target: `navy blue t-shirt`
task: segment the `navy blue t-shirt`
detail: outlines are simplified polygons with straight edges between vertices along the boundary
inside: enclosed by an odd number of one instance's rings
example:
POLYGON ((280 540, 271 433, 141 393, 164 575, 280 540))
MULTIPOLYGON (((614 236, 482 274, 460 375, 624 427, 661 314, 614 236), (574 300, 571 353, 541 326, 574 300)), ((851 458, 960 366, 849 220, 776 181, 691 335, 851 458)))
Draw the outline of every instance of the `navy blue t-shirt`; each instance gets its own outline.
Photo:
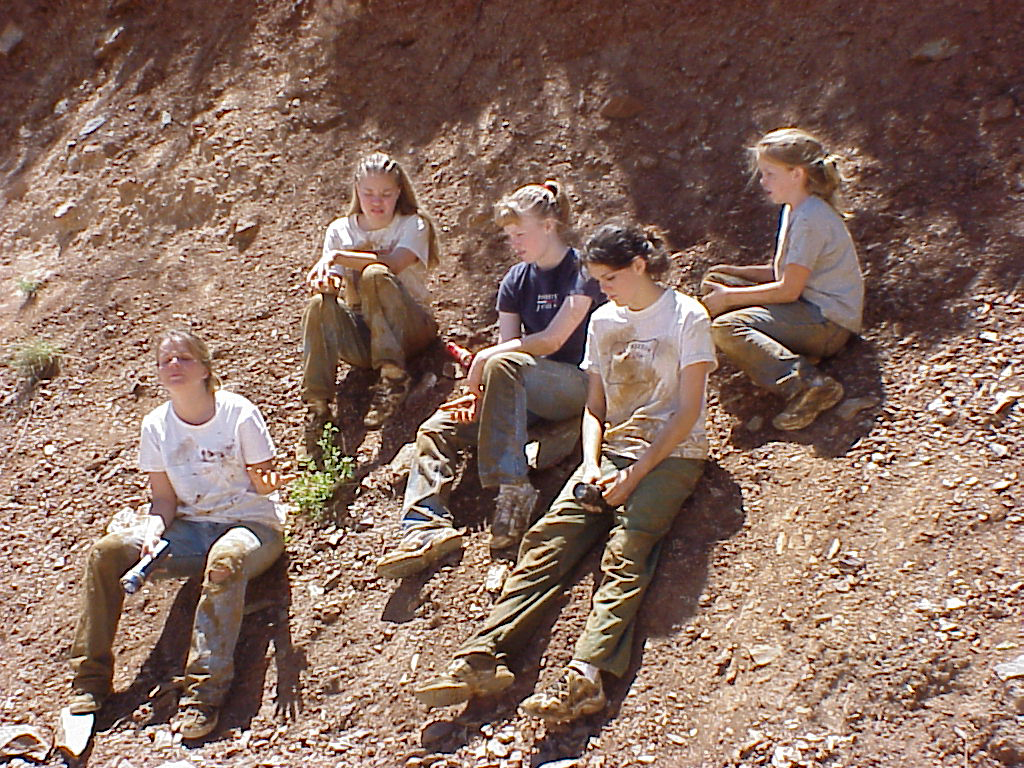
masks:
POLYGON ((549 326, 568 295, 587 295, 594 301, 586 317, 568 338, 561 348, 546 357, 551 360, 578 365, 582 359, 590 313, 606 300, 596 281, 581 274, 578 253, 570 248, 560 263, 552 269, 542 270, 535 265, 521 262, 511 267, 502 280, 498 293, 497 308, 499 312, 519 314, 525 335, 541 332, 549 326))

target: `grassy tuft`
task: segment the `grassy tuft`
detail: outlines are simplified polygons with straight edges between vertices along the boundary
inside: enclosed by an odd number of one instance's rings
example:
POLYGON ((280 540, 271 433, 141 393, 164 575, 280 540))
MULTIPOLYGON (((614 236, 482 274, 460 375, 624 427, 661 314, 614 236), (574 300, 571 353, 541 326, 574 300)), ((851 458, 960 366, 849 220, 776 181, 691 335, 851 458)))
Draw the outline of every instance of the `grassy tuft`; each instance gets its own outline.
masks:
POLYGON ((323 432, 317 443, 322 452, 320 467, 314 458, 308 457, 300 462, 301 473, 289 486, 289 497, 297 506, 300 513, 308 515, 315 520, 322 520, 337 486, 352 482, 354 477, 355 463, 354 458, 342 455, 341 451, 334 443, 334 434, 338 431, 336 426, 329 423, 324 426, 323 432))
POLYGON ((63 353, 60 347, 44 339, 35 339, 24 343, 15 348, 9 363, 29 387, 33 386, 38 382, 54 378, 59 372, 63 353))
POLYGON ((22 277, 17 282, 17 287, 23 296, 26 302, 31 301, 36 295, 42 285, 42 281, 26 277, 22 277))

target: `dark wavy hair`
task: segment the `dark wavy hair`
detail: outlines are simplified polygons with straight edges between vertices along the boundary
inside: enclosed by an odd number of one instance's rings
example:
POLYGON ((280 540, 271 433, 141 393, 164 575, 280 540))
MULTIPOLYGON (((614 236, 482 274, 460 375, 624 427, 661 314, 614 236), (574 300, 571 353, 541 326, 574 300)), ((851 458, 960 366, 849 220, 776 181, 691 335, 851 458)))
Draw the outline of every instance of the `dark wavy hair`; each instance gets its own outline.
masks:
POLYGON ((651 276, 661 275, 669 269, 670 262, 666 249, 665 234, 657 227, 643 227, 614 224, 606 224, 599 228, 587 241, 582 256, 583 265, 598 264, 615 270, 625 268, 636 258, 644 259, 646 270, 651 276))

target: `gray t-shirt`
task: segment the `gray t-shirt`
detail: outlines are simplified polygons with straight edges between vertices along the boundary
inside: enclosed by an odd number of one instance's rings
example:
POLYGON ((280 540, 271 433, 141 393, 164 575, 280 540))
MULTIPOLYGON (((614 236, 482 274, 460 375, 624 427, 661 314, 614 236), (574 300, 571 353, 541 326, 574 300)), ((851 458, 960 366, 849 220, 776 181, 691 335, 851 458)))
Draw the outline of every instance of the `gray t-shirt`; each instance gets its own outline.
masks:
POLYGON ((864 284, 853 242, 842 218, 834 208, 821 198, 812 195, 795 209, 785 208, 780 225, 778 245, 774 262, 775 278, 780 279, 787 264, 796 264, 808 268, 811 272, 800 298, 817 306, 826 318, 855 333, 861 332, 864 294, 864 284))

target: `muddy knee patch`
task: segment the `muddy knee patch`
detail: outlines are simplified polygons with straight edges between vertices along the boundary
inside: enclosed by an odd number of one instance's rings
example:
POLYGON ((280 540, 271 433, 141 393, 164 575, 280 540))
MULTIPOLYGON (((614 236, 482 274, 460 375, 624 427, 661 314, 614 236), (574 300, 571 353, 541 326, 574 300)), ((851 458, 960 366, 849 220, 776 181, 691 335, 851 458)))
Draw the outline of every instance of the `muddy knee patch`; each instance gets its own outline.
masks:
POLYGON ((602 555, 601 566, 603 572, 627 570, 644 570, 648 556, 659 539, 646 532, 625 530, 615 533, 609 540, 602 555))
POLYGON ((220 584, 237 578, 242 572, 244 561, 249 549, 245 543, 240 541, 231 541, 229 542, 219 542, 211 552, 206 569, 206 581, 211 584, 220 584))

